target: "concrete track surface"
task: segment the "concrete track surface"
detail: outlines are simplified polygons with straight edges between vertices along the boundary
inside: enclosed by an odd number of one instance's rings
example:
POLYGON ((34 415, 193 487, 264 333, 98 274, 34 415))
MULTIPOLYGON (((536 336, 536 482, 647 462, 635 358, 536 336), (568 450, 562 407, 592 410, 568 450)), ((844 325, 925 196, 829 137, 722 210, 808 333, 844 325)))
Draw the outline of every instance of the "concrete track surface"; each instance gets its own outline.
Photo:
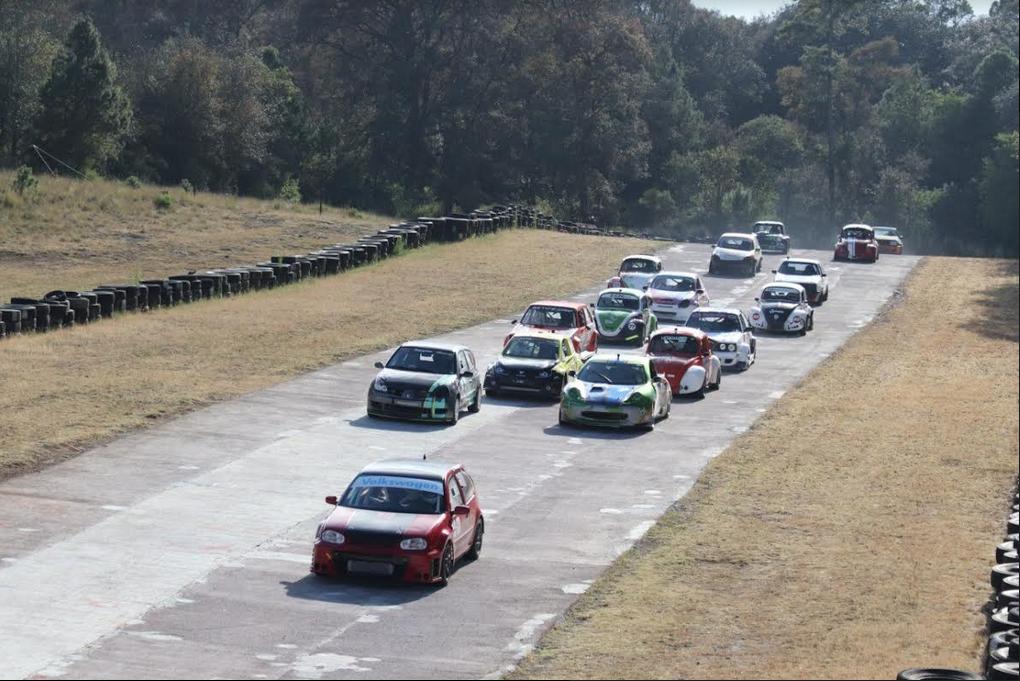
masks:
MULTIPOLYGON (((724 373, 721 390, 699 401, 676 399, 671 416, 652 432, 606 432, 558 427, 555 404, 517 400, 484 400, 481 411, 450 427, 369 420, 365 415, 365 391, 384 352, 336 365, 236 400, 216 405, 96 448, 68 462, 0 484, 0 676, 98 678, 478 678, 505 673, 612 560, 638 540, 666 509, 689 490, 702 468, 771 405, 881 310, 918 259, 885 255, 876 265, 828 263, 829 252, 800 252, 828 265, 831 299, 816 311, 816 329, 803 338, 760 336, 758 362, 743 374, 724 373), (308 575, 311 542, 318 520, 329 511, 322 497, 340 492, 362 465, 387 457, 426 455, 465 463, 478 483, 487 529, 482 559, 461 566, 446 588, 406 587, 387 583, 328 581, 308 575)), ((713 302, 746 308, 782 257, 767 256, 764 271, 753 279, 704 277, 713 302)), ((495 358, 510 324, 507 318, 442 336, 473 347, 482 368, 495 358)), ((709 247, 684 243, 662 251, 666 269, 706 271, 709 247)), ((593 290, 577 299, 594 300, 593 290)))

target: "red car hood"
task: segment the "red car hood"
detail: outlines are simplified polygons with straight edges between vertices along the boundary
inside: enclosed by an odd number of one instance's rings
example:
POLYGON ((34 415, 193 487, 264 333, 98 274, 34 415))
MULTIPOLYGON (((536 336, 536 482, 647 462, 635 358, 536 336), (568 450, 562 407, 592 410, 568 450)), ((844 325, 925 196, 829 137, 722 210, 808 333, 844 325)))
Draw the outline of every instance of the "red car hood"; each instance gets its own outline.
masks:
POLYGON ((446 519, 444 514, 419 514, 386 512, 338 507, 328 516, 322 528, 339 531, 364 532, 424 537, 428 535, 446 519))
POLYGON ((519 324, 514 327, 511 335, 514 334, 526 331, 545 331, 569 335, 573 335, 580 330, 578 327, 565 328, 560 328, 545 326, 519 324))
POLYGON ((653 360, 659 372, 665 375, 668 381, 675 390, 689 367, 699 364, 699 357, 684 357, 669 355, 653 355, 653 360))

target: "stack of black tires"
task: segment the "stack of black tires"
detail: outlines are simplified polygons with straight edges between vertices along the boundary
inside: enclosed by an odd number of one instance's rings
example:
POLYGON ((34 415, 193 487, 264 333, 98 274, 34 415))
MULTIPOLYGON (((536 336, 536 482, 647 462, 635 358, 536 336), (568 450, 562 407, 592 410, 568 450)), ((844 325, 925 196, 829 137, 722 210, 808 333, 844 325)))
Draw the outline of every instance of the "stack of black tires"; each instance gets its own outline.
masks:
POLYGON ((90 291, 54 290, 41 297, 15 297, 7 304, 0 304, 0 339, 28 332, 43 332, 93 323, 124 313, 171 307, 207 299, 229 297, 291 284, 305 279, 339 274, 350 269, 379 261, 405 251, 435 242, 454 242, 516 227, 556 230, 569 233, 611 236, 626 236, 620 231, 609 232, 590 224, 559 221, 532 208, 513 205, 501 205, 464 214, 456 213, 442 217, 420 217, 415 220, 391 225, 373 234, 367 234, 350 243, 333 244, 308 253, 273 256, 268 260, 251 265, 179 273, 163 279, 148 279, 137 282, 103 284, 90 291))
POLYGON ((988 637, 984 665, 984 676, 949 669, 911 669, 900 673, 898 677, 901 681, 992 679, 1018 679, 1018 661, 1020 657, 1020 640, 1018 632, 1018 609, 1020 605, 1020 568, 1018 564, 1018 535, 1020 531, 1020 498, 1015 487, 1004 539, 995 549, 995 565, 991 572, 991 585, 993 592, 988 609, 988 637))

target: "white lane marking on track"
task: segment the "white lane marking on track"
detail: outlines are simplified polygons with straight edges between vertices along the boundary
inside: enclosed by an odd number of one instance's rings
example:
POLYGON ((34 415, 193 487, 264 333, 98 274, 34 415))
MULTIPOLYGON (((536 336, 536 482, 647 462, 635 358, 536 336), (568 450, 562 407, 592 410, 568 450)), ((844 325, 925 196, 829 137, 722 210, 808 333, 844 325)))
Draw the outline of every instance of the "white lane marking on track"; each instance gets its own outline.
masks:
POLYGON ((357 619, 358 623, 366 624, 379 622, 379 615, 367 614, 362 616, 357 619))
POLYGON ((613 508, 602 508, 599 513, 614 515, 622 514, 624 512, 619 509, 613 508))
POLYGON ((518 661, 528 654, 534 647, 534 641, 537 631, 547 622, 555 617, 555 613, 542 613, 536 615, 522 624, 517 630, 512 641, 507 645, 506 649, 513 654, 513 660, 518 661))
POLYGON ((774 399, 778 399, 782 398, 785 394, 786 390, 776 390, 769 393, 769 398, 774 399))
POLYGON ((299 657, 291 667, 292 671, 301 678, 320 679, 326 674, 342 671, 367 672, 371 671, 370 667, 361 666, 362 663, 378 661, 378 658, 361 658, 333 653, 316 653, 299 657))
POLYGON ((103 510, 114 511, 120 511, 127 510, 128 507, 124 506, 116 505, 108 504, 110 505, 104 505, 101 507, 103 510))
POLYGON ((148 641, 157 642, 170 642, 181 641, 182 637, 171 634, 166 634, 155 631, 142 631, 138 632, 134 631, 126 631, 128 635, 148 641))
POLYGON ((654 520, 649 520, 643 522, 631 529, 627 536, 630 541, 636 541, 643 537, 644 535, 654 524, 654 520))
POLYGON ((587 580, 577 583, 564 585, 560 588, 565 594, 574 595, 579 595, 585 593, 590 587, 592 583, 592 580, 587 580))
POLYGON ((568 444, 573 444, 578 445, 583 444, 583 442, 580 438, 574 437, 570 437, 568 440, 568 444))
POLYGON ((310 555, 271 551, 255 551, 244 556, 245 559, 251 559, 272 560, 304 564, 309 564, 311 560, 310 555))
POLYGON ((279 656, 275 654, 258 654, 254 657, 261 661, 266 661, 268 662, 277 660, 279 656))
POLYGON ((22 527, 23 528, 18 528, 17 532, 26 533, 34 533, 39 531, 40 530, 36 528, 32 528, 22 527))
POLYGON ((200 470, 200 467, 195 465, 179 465, 181 466, 177 466, 178 470, 188 470, 186 471, 200 470))
POLYGON ((299 647, 295 644, 291 644, 284 643, 280 644, 277 644, 276 647, 282 649, 296 649, 299 647))
POLYGON ((648 490, 644 490, 644 494, 650 496, 658 496, 662 494, 663 493, 659 490, 654 489, 650 489, 648 490))

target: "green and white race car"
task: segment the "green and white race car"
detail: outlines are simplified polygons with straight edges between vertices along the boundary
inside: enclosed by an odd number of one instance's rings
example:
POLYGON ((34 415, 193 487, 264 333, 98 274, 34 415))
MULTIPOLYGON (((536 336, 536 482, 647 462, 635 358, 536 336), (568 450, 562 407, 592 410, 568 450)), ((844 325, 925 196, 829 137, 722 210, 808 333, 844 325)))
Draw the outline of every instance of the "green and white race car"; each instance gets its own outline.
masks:
POLYGON ((657 319, 651 310, 652 299, 642 290, 626 288, 610 288, 601 292, 595 305, 596 326, 599 336, 599 342, 616 343, 642 346, 657 328, 657 319))
POLYGON ((588 361, 582 369, 570 378, 562 393, 559 420, 560 424, 577 424, 620 428, 638 426, 653 428, 656 422, 669 416, 672 398, 672 390, 666 378, 657 372, 653 359, 647 356, 637 356, 597 354, 588 361))

